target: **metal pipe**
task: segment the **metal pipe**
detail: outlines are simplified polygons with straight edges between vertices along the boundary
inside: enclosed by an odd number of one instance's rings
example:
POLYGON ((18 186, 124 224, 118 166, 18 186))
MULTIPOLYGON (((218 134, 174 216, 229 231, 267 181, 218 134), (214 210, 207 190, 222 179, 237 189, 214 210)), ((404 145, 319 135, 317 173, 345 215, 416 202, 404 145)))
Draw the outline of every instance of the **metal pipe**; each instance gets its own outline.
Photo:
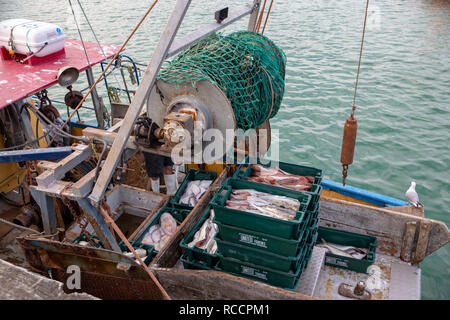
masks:
POLYGON ((98 126, 100 129, 104 129, 104 122, 103 111, 100 102, 99 98, 98 93, 95 86, 93 87, 94 82, 95 82, 92 70, 92 68, 88 68, 87 70, 86 68, 86 73, 89 86, 91 86, 92 87, 91 94, 95 110, 98 126))

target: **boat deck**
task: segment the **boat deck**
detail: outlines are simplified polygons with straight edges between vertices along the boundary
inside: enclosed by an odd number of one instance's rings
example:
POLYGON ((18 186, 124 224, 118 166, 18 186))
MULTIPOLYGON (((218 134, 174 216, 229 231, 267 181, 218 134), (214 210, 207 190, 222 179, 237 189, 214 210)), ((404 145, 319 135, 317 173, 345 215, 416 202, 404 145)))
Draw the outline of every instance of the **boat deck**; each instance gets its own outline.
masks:
POLYGON ((349 299, 338 294, 338 288, 341 283, 351 284, 353 288, 358 281, 364 281, 368 290, 372 293, 372 299, 377 300, 419 300, 421 296, 420 290, 421 272, 420 268, 411 266, 411 265, 393 257, 381 254, 377 254, 375 263, 370 268, 370 274, 366 274, 324 265, 313 296, 320 299, 349 299))

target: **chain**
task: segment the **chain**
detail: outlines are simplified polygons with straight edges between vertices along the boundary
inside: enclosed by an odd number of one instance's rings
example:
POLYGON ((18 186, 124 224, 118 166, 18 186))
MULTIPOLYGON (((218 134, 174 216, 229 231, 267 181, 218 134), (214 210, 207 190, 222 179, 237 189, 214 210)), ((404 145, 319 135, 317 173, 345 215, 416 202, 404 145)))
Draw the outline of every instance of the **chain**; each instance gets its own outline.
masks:
POLYGON ((90 239, 90 235, 85 230, 89 224, 89 222, 87 218, 82 214, 78 215, 77 212, 71 203, 69 199, 68 199, 64 197, 60 199, 62 199, 64 205, 68 208, 76 223, 80 225, 81 230, 79 234, 80 235, 84 233, 89 242, 90 239))

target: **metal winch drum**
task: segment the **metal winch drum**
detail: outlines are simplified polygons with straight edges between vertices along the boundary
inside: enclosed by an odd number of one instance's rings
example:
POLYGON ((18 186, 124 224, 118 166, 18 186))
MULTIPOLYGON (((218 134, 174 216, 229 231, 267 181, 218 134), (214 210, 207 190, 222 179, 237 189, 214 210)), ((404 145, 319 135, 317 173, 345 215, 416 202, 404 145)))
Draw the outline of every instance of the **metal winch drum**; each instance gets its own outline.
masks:
POLYGON ((279 109, 284 92, 284 85, 286 58, 282 50, 266 37, 258 33, 245 31, 232 33, 228 35, 214 34, 182 52, 162 69, 147 101, 147 116, 161 128, 159 138, 164 138, 166 146, 174 146, 178 143, 186 140, 186 129, 195 138, 192 144, 198 144, 199 132, 203 133, 202 149, 210 151, 214 149, 210 144, 214 143, 215 149, 212 156, 219 160, 235 146, 234 135, 237 129, 247 130, 256 128, 256 137, 260 138, 260 129, 266 129, 268 133, 267 145, 270 146, 270 128, 269 119, 275 116, 279 109), (218 148, 215 139, 215 132, 208 132, 207 129, 217 129, 224 139, 222 151, 218 148))
MULTIPOLYGON (((232 107, 229 101, 223 92, 215 85, 208 81, 204 80, 195 83, 194 85, 190 83, 184 83, 177 86, 158 79, 149 96, 147 104, 147 115, 161 128, 165 128, 173 133, 172 140, 174 144, 181 142, 174 131, 180 130, 179 136, 184 135, 181 131, 185 129, 191 133, 191 138, 194 139, 194 130, 197 130, 203 134, 207 129, 218 129, 224 138, 228 129, 236 130, 236 123, 232 107)), ((214 155, 217 160, 222 159, 224 154, 233 147, 233 143, 226 143, 224 140, 223 149, 223 153, 214 155)), ((202 149, 206 148, 211 142, 203 141, 202 149)))

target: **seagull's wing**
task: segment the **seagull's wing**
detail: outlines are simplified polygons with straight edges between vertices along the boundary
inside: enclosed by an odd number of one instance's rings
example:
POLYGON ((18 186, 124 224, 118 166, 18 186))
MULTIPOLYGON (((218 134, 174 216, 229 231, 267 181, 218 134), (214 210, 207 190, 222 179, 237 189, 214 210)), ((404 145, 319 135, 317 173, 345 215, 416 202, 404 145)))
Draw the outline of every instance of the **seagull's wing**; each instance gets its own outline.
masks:
POLYGON ((417 192, 415 190, 409 189, 405 194, 410 203, 416 204, 417 202, 418 204, 419 198, 417 192))

